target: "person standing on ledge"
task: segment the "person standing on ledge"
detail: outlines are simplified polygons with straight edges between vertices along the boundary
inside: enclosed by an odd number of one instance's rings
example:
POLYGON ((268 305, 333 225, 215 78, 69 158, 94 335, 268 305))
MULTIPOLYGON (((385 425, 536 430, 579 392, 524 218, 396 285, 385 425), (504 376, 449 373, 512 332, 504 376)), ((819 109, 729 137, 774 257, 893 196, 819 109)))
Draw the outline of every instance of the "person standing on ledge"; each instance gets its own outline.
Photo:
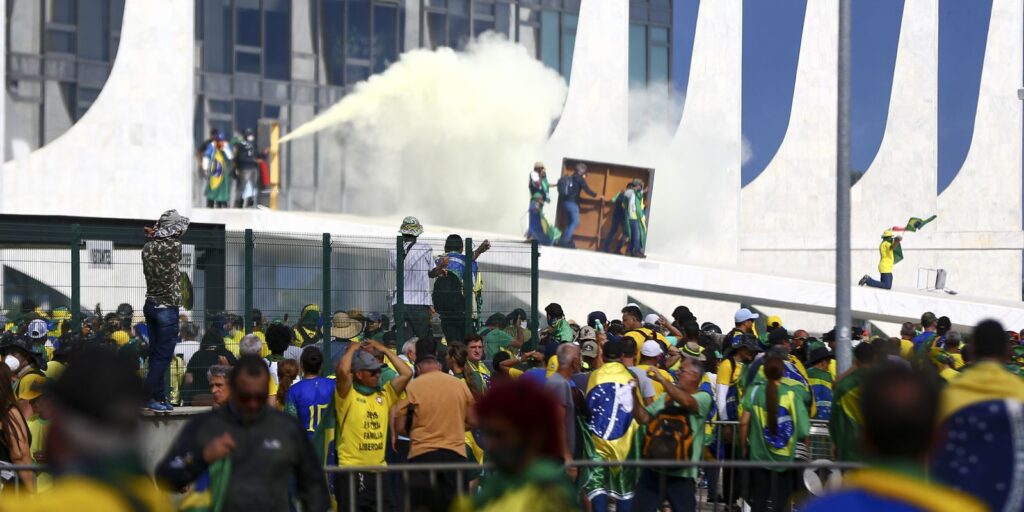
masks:
POLYGON ((566 229, 557 245, 574 249, 573 234, 580 222, 580 208, 578 202, 582 191, 602 202, 605 199, 589 188, 585 180, 585 175, 588 167, 583 163, 578 163, 573 174, 560 178, 558 182, 558 190, 562 208, 566 213, 568 217, 566 229))
POLYGON ((893 267, 896 262, 896 252, 900 250, 900 244, 903 237, 894 237, 893 230, 885 230, 882 236, 882 241, 879 247, 880 259, 878 266, 878 270, 880 274, 880 281, 872 278, 868 275, 863 276, 859 282, 859 286, 866 286, 885 289, 891 289, 893 282, 893 267))
POLYGON ((165 387, 166 374, 173 356, 175 345, 180 341, 179 328, 179 308, 182 303, 182 295, 179 264, 182 256, 181 236, 185 234, 190 220, 172 209, 163 213, 154 227, 145 227, 146 242, 142 250, 143 270, 147 287, 144 314, 150 337, 150 354, 149 369, 145 381, 145 389, 148 401, 147 408, 157 412, 167 412, 173 410, 167 399, 165 387))

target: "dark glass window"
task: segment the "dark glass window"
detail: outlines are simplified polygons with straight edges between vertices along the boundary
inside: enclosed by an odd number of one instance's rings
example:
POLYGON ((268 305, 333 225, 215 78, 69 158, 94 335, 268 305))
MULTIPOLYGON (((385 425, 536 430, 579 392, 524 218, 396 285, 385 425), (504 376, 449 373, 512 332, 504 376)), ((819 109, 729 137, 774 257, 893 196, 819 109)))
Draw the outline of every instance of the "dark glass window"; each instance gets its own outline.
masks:
POLYGON ((322 7, 321 27, 322 37, 322 57, 326 70, 326 82, 331 85, 344 85, 344 58, 343 27, 342 23, 344 6, 341 0, 324 0, 322 7))
POLYGON ((261 105, 259 101, 245 100, 235 100, 235 130, 240 133, 247 128, 256 128, 261 111, 261 105))
POLYGON ((76 50, 75 33, 72 31, 66 31, 47 29, 46 38, 46 52, 74 54, 76 50))
POLYGON ((76 0, 50 0, 49 17, 49 21, 56 23, 74 24, 77 20, 76 11, 76 0))
POLYGON ((264 0, 264 16, 265 42, 263 51, 264 63, 264 76, 269 79, 282 80, 288 80, 292 77, 290 73, 291 55, 291 3, 287 0, 264 0))
POLYGON ((232 23, 231 0, 204 0, 203 30, 203 69, 208 72, 229 74, 233 72, 232 43, 232 23))
POLYGON ((563 14, 563 20, 561 50, 561 73, 566 79, 570 79, 578 19, 578 15, 572 14, 563 14))
POLYGON ((370 75, 370 71, 367 66, 355 64, 350 64, 346 66, 347 77, 347 84, 353 84, 368 79, 370 75))
POLYGON ((540 60, 549 67, 557 71, 561 69, 559 60, 561 55, 560 46, 560 13, 553 11, 541 11, 540 16, 541 29, 540 34, 540 60))
POLYGON ((630 87, 643 87, 647 82, 646 66, 647 60, 646 26, 638 24, 630 24, 629 31, 629 81, 630 87))
POLYGON ((79 58, 87 60, 104 61, 109 59, 108 48, 109 41, 108 37, 107 21, 109 17, 108 0, 79 0, 77 31, 77 51, 79 58))
POLYGON ((262 45, 260 11, 260 0, 235 0, 236 7, 235 14, 236 44, 247 46, 258 46, 262 45))
POLYGON ((241 49, 236 49, 236 72, 242 73, 259 74, 260 72, 260 54, 257 52, 248 51, 241 49))
POLYGON ((348 14, 346 22, 347 36, 346 36, 348 56, 359 59, 370 60, 370 15, 371 9, 370 0, 348 0, 348 14))
POLYGON ((375 5, 373 15, 374 23, 373 38, 374 42, 373 53, 373 72, 381 72, 398 59, 398 11, 397 6, 383 5, 375 5))
POLYGON ((433 49, 448 45, 447 35, 446 16, 444 13, 431 12, 427 14, 427 28, 429 35, 429 47, 433 49))

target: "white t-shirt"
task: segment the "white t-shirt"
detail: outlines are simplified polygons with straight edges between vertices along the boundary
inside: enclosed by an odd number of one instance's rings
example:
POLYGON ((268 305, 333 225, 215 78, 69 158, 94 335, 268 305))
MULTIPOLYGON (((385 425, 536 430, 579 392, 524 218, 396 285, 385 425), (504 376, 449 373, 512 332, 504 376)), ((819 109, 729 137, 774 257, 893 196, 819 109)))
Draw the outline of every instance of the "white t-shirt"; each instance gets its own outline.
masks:
POLYGON ((653 399, 655 396, 655 390, 652 382, 646 374, 646 370, 635 367, 629 367, 630 371, 636 376, 642 397, 646 399, 649 398, 653 399))
MULTIPOLYGON (((404 264, 404 305, 432 305, 431 288, 429 273, 435 266, 432 250, 428 244, 418 242, 411 244, 406 244, 406 254, 404 264)), ((389 256, 391 270, 395 270, 397 266, 397 251, 391 250, 389 256)), ((397 304, 397 289, 392 299, 392 305, 397 304)))

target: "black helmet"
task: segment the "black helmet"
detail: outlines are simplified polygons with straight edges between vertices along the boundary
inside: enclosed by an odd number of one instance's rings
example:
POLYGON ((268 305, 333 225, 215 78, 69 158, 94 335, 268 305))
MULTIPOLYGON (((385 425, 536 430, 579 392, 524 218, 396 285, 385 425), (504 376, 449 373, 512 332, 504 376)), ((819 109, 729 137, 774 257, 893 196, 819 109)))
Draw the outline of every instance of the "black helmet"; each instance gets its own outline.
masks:
POLYGON ((132 318, 134 311, 133 307, 127 303, 122 303, 117 307, 116 311, 116 315, 121 318, 132 318))
POLYGON ((245 128, 242 134, 246 137, 255 135, 255 131, 251 128, 245 128))

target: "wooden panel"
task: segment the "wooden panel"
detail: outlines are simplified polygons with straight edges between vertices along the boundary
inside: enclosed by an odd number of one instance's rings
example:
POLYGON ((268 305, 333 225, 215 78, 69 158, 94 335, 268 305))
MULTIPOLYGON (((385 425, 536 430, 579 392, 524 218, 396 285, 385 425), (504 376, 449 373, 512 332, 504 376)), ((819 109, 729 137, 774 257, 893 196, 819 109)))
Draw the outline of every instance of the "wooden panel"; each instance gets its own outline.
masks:
MULTIPOLYGON (((576 248, 597 251, 607 237, 613 212, 614 206, 610 201, 615 195, 624 190, 633 179, 640 179, 645 185, 645 209, 647 213, 648 226, 650 224, 651 194, 654 177, 654 169, 636 167, 617 164, 565 158, 562 163, 560 177, 571 175, 574 171, 576 164, 581 162, 587 164, 586 182, 590 188, 604 198, 603 202, 584 193, 580 194, 580 222, 574 234, 574 241, 576 248)), ((568 222, 568 216, 563 210, 560 197, 555 224, 564 232, 568 222)), ((557 186, 557 181, 552 186, 557 186)))

